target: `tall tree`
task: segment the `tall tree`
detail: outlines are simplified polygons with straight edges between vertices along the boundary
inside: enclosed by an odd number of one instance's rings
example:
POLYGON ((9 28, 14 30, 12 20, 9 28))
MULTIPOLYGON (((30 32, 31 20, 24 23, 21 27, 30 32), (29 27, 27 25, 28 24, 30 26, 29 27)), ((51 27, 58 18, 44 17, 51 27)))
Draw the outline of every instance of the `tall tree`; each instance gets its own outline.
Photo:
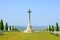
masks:
POLYGON ((59 31, 58 21, 57 23, 56 21, 56 31, 59 31))
POLYGON ((49 24, 49 31, 51 31, 51 26, 49 24))
POLYGON ((1 29, 1 21, 0 23, 0 31, 1 29))
POLYGON ((54 25, 52 25, 52 33, 54 30, 54 25))
POLYGON ((11 25, 10 27, 10 32, 11 30, 11 25))
POLYGON ((8 31, 8 23, 6 23, 5 26, 6 31, 8 31))
POLYGON ((4 31, 2 30, 4 30, 3 20, 1 20, 0 25, 0 30, 4 31))

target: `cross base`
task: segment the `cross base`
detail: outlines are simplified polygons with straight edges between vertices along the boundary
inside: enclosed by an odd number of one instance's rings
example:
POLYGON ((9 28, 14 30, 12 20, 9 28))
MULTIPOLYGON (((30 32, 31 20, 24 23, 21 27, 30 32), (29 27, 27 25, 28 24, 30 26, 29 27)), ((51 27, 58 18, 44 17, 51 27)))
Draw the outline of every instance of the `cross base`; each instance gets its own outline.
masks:
POLYGON ((32 31, 31 26, 28 25, 26 30, 24 30, 24 33, 31 33, 32 31))

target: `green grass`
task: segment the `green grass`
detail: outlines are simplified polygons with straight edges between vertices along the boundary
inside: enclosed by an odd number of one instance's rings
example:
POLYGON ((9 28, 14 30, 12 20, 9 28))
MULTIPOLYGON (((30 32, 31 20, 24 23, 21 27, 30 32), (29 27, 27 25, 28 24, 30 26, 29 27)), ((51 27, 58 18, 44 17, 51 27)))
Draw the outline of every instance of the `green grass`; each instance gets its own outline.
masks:
POLYGON ((6 32, 2 35, 0 35, 0 40, 60 40, 60 36, 51 35, 51 34, 47 32, 43 32, 33 33, 26 34, 28 33, 15 32, 6 32))

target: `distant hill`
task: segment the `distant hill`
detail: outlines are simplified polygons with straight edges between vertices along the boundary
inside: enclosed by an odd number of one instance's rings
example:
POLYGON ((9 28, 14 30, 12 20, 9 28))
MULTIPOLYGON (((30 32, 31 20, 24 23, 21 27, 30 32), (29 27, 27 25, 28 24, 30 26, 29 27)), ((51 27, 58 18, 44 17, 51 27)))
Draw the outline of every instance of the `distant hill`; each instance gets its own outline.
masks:
MULTIPOLYGON (((32 29, 35 30, 42 30, 47 28, 47 26, 32 26, 32 29)), ((27 27, 28 26, 14 26, 17 28, 21 31, 25 30, 27 27)))

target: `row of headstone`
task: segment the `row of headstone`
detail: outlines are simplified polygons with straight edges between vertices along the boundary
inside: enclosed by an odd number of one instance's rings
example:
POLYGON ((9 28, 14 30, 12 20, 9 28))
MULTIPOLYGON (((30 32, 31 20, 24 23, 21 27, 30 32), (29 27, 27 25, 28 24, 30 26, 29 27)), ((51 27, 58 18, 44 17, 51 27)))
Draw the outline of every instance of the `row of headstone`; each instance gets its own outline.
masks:
MULTIPOLYGON (((10 27, 8 27, 8 31, 14 31, 12 30, 13 28, 12 26, 10 30, 10 27)), ((4 31, 6 31, 5 27, 4 26, 4 31)), ((14 28, 15 30, 15 27, 14 28)))
POLYGON ((58 36, 59 35, 60 37, 60 31, 55 31, 50 33, 54 34, 58 36))

